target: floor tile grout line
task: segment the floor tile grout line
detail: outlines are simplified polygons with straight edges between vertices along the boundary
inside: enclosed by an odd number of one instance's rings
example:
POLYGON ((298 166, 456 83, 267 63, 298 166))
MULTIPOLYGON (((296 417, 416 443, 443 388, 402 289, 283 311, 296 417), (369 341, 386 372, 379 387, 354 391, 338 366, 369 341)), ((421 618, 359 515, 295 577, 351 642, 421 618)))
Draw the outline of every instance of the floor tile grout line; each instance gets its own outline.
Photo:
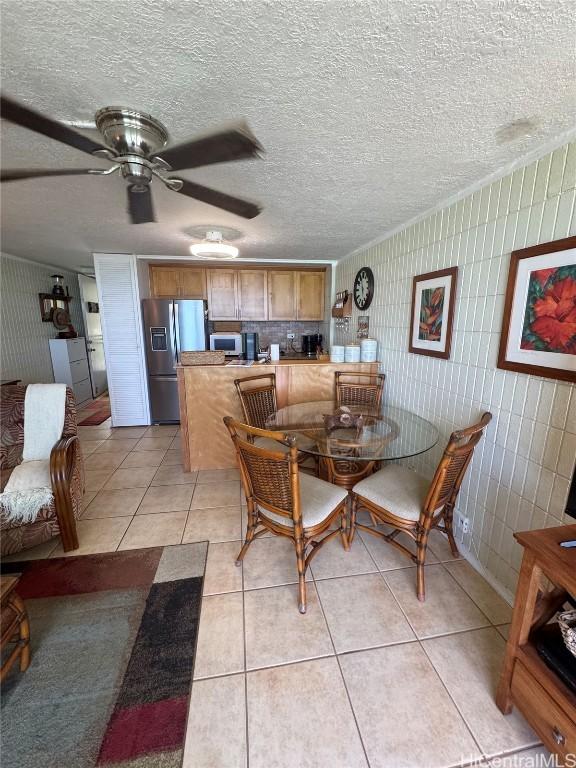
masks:
POLYGON ((525 745, 520 747, 509 750, 503 750, 499 752, 491 754, 485 758, 488 762, 495 759, 500 759, 503 757, 507 757, 520 754, 526 751, 539 748, 544 746, 541 740, 528 745, 525 745))
POLYGON ((480 751, 480 755, 482 759, 486 759, 486 755, 478 740, 477 740, 467 719, 452 695, 435 664, 424 646, 423 641, 419 641, 422 650, 440 682, 461 718, 466 728, 470 734, 474 743, 480 751))
POLYGON ((396 601, 400 609, 404 615, 416 638, 416 641, 425 655, 446 692, 456 708, 467 730, 469 731, 473 741, 480 750, 483 758, 483 752, 475 738, 467 722, 464 718, 445 685, 443 681, 428 655, 423 645, 423 641, 419 637, 414 627, 408 617, 396 595, 390 586, 386 581, 383 575, 381 575, 387 587, 396 601))
MULTIPOLYGON (((403 608, 390 585, 388 583, 385 578, 385 573, 391 573, 388 571, 380 574, 384 579, 385 584, 392 594, 414 633, 415 637, 420 641, 457 634, 461 634, 465 632, 473 631, 493 626, 488 618, 483 612, 481 612, 488 623, 483 625, 453 630, 446 632, 441 632, 436 634, 420 637, 403 608)), ((433 565, 443 565, 440 563, 434 563, 433 565)))
POLYGON ((229 676, 245 674, 247 676, 253 673, 278 669, 301 664, 328 659, 336 658, 337 654, 331 653, 325 653, 327 654, 313 656, 301 659, 297 659, 251 668, 247 670, 238 670, 234 672, 221 673, 195 678, 198 680, 205 680, 216 679, 229 676))
POLYGON ((358 721, 357 717, 346 682, 335 644, 325 612, 322 602, 321 596, 316 586, 316 581, 313 571, 312 573, 312 577, 319 604, 325 623, 326 627, 334 652, 334 653, 346 695, 354 721, 368 768, 370 768, 370 763, 367 751, 358 721))
MULTIPOLYGON (((448 568, 446 568, 444 563, 440 563, 443 565, 445 571, 449 574, 451 578, 458 586, 469 598, 473 602, 476 607, 485 617, 491 626, 495 627, 496 625, 490 618, 477 602, 468 592, 457 580, 452 574, 448 568)), ((446 562, 451 562, 450 560, 446 562)))

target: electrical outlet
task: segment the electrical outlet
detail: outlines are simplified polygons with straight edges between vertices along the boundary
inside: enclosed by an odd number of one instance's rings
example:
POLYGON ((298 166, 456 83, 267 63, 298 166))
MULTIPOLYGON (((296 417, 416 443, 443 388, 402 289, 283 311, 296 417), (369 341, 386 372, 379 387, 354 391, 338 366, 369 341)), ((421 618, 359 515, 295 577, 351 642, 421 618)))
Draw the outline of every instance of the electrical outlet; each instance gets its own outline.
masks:
POLYGON ((287 334, 287 339, 292 340, 294 340, 296 334, 289 332, 287 334))
POLYGON ((469 518, 461 516, 460 517, 461 527, 464 534, 468 533, 470 527, 469 518))

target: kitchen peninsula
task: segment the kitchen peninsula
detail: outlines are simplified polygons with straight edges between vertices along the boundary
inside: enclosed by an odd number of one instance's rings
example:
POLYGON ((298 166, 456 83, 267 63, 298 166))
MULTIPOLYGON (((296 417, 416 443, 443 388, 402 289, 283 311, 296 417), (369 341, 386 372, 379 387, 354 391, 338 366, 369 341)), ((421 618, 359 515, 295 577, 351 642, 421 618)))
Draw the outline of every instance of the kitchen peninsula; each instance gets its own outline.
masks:
POLYGON ((251 367, 240 367, 221 365, 177 366, 183 463, 185 471, 201 469, 222 469, 236 466, 236 459, 228 431, 223 423, 224 416, 228 415, 243 421, 242 410, 233 380, 274 373, 276 378, 278 408, 307 401, 332 399, 335 389, 335 371, 342 370, 350 373, 359 372, 377 372, 379 363, 331 363, 326 360, 296 360, 282 360, 268 364, 258 364, 251 367))

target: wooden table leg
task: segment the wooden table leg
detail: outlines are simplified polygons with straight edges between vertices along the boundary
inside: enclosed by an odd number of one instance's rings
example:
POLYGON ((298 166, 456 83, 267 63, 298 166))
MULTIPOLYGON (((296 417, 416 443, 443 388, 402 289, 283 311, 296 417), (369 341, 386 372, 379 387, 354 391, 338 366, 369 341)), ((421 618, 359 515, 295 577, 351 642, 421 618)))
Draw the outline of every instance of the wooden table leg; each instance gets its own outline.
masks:
POLYGON ((497 707, 505 714, 509 714, 512 709, 512 702, 510 691, 516 648, 526 643, 530 633, 540 584, 541 570, 536 564, 534 555, 526 550, 523 557, 518 583, 512 620, 506 649, 506 653, 496 696, 497 707))

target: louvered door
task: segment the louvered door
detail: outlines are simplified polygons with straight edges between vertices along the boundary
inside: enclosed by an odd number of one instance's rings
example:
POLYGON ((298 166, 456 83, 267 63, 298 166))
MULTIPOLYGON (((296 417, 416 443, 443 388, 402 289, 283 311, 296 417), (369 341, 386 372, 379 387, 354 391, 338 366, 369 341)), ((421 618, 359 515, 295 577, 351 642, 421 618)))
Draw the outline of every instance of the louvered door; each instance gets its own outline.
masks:
POLYGON ((100 310, 112 416, 112 425, 116 427, 149 424, 150 420, 142 326, 136 267, 136 257, 129 254, 94 254, 95 271, 100 301, 100 310))

